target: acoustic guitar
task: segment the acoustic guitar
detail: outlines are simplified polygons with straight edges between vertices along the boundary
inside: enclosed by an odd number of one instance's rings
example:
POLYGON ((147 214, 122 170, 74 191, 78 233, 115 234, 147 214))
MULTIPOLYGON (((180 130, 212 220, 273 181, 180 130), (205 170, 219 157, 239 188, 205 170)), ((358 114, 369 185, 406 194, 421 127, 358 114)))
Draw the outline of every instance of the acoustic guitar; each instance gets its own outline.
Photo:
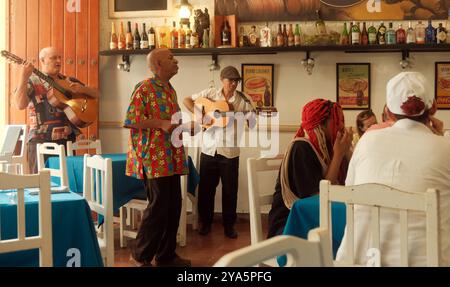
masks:
MULTIPOLYGON (((97 119, 98 111, 98 100, 91 98, 85 94, 74 92, 70 87, 70 81, 63 79, 55 79, 46 75, 35 68, 34 68, 33 73, 38 77, 49 84, 52 88, 52 92, 47 95, 49 103, 54 107, 63 110, 71 123, 80 128, 84 128, 90 125, 97 119)), ((20 65, 25 63, 25 60, 7 51, 1 51, 1 55, 9 61, 20 65)))

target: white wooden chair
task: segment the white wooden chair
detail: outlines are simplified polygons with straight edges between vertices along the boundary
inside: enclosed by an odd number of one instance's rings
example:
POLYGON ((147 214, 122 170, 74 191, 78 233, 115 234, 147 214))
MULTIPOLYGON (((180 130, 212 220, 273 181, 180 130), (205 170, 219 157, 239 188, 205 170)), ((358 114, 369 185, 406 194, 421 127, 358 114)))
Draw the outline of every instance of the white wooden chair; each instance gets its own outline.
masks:
POLYGON ((12 157, 10 163, 15 164, 19 164, 21 169, 24 173, 28 173, 28 163, 26 157, 26 147, 27 127, 24 123, 23 125, 6 125, 4 135, 2 142, 0 146, 0 154, 5 154, 11 153, 12 157), (20 150, 18 154, 15 154, 17 144, 21 145, 20 146, 20 150))
MULTIPOLYGON (((337 261, 335 265, 350 266, 355 266, 355 256, 354 252, 355 242, 354 205, 361 205, 370 207, 371 211, 371 215, 370 230, 367 230, 371 236, 372 245, 368 251, 373 250, 380 251, 380 208, 387 208, 398 210, 400 218, 398 226, 400 233, 400 266, 408 266, 408 211, 415 211, 424 212, 426 216, 426 242, 427 266, 438 266, 439 262, 439 250, 438 239, 439 231, 438 220, 439 216, 438 199, 438 192, 434 189, 429 189, 425 192, 421 193, 403 191, 379 184, 366 184, 354 186, 345 186, 333 185, 327 180, 320 181, 320 227, 329 230, 330 237, 332 233, 331 208, 331 202, 342 202, 346 204, 346 227, 348 248, 343 260, 337 261)), ((376 266, 380 266, 380 262, 372 262, 376 266)))
POLYGON ((91 149, 95 150, 95 154, 99 155, 102 154, 101 143, 102 142, 98 139, 94 141, 85 139, 81 140, 79 140, 75 142, 68 141, 67 144, 67 156, 74 156, 76 151, 79 150, 91 150, 91 149))
POLYGON ((60 177, 60 186, 69 186, 67 171, 66 154, 64 145, 59 145, 55 143, 44 143, 40 144, 37 144, 37 157, 38 171, 49 170, 52 177, 60 177), (45 168, 45 160, 44 155, 54 155, 58 156, 59 160, 59 169, 45 168))
POLYGON ((12 159, 12 153, 0 153, 0 172, 6 172, 7 170, 7 165, 11 163, 12 159))
POLYGON ((112 163, 111 159, 105 159, 98 155, 91 157, 85 153, 84 158, 83 196, 88 203, 92 211, 104 217, 103 228, 98 230, 97 236, 102 256, 107 267, 114 267, 114 241, 113 218, 112 167, 112 163))
POLYGON ((333 267, 332 254, 330 247, 328 231, 323 229, 318 228, 310 231, 308 235, 308 240, 293 236, 283 235, 276 236, 271 238, 231 252, 225 255, 214 264, 214 267, 250 267, 274 258, 278 256, 287 255, 287 262, 286 267, 333 267))
POLYGON ((12 189, 17 190, 17 223, 18 237, 15 239, 2 240, 0 235, 0 253, 5 253, 12 252, 35 249, 39 248, 40 252, 40 266, 47 267, 53 266, 53 252, 52 229, 52 211, 50 185, 50 173, 47 171, 43 171, 35 175, 17 175, 2 173, 0 171, 0 190, 5 190, 12 189), (26 232, 25 200, 24 193, 24 188, 34 188, 39 187, 39 205, 38 209, 39 227, 39 233, 37 236, 27 237, 26 232))

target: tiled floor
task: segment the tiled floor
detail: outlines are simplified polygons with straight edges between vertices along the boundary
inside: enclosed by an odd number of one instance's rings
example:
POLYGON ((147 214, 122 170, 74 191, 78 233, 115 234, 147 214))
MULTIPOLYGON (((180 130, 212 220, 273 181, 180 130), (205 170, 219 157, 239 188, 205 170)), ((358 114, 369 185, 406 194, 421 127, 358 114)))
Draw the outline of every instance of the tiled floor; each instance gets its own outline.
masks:
MULTIPOLYGON (((193 267, 206 267, 211 266, 226 253, 245 246, 250 245, 250 227, 248 214, 240 214, 236 224, 236 229, 239 235, 237 239, 229 239, 224 234, 220 215, 216 215, 214 223, 212 227, 212 232, 206 236, 202 236, 197 233, 197 231, 192 230, 192 226, 188 224, 187 237, 187 243, 185 247, 177 246, 177 252, 181 257, 191 259, 193 267)), ((118 228, 116 228, 115 245, 115 266, 126 267, 134 267, 133 263, 129 261, 130 256, 130 252, 128 248, 120 248, 119 243, 119 239, 118 228)), ((265 215, 262 220, 264 233, 266 234, 267 230, 267 218, 265 215)))

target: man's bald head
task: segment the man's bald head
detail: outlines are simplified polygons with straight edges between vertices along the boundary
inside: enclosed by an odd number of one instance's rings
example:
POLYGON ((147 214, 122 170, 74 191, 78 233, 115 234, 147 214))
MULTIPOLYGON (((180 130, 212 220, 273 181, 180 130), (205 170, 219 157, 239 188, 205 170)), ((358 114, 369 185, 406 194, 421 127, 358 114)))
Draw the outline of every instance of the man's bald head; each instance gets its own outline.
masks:
POLYGON ((150 69, 153 73, 155 75, 162 79, 168 80, 175 75, 178 71, 178 61, 174 58, 172 53, 169 49, 165 48, 157 48, 148 54, 147 59, 147 64, 150 69))
POLYGON ((147 64, 151 71, 155 74, 157 74, 157 72, 160 60, 164 58, 167 54, 168 53, 170 53, 170 50, 165 48, 157 48, 148 54, 147 59, 147 64))
POLYGON ((52 47, 46 47, 41 50, 39 54, 39 58, 41 65, 42 71, 47 74, 51 76, 56 76, 60 71, 62 64, 61 54, 59 52, 56 48, 52 47))
POLYGON ((52 47, 46 47, 42 49, 41 50, 39 54, 39 58, 41 61, 48 55, 52 54, 56 54, 57 52, 56 48, 52 47))

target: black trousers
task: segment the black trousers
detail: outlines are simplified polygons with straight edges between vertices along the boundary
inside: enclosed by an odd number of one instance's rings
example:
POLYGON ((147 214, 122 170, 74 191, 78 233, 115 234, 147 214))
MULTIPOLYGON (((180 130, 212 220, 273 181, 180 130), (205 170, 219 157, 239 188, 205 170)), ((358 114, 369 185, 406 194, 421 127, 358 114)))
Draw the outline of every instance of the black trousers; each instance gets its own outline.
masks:
POLYGON ((134 259, 141 262, 151 262, 155 256, 156 260, 162 262, 171 261, 176 255, 176 239, 181 211, 181 192, 180 175, 170 176, 147 180, 148 205, 144 212, 141 224, 136 238, 135 245, 132 251, 134 259))
POLYGON ((207 226, 212 224, 214 213, 214 201, 216 190, 220 179, 222 184, 222 210, 223 226, 231 226, 235 224, 236 220, 237 195, 238 191, 239 157, 229 159, 221 155, 216 154, 214 157, 201 153, 200 172, 200 177, 198 199, 198 209, 200 222, 207 226))

